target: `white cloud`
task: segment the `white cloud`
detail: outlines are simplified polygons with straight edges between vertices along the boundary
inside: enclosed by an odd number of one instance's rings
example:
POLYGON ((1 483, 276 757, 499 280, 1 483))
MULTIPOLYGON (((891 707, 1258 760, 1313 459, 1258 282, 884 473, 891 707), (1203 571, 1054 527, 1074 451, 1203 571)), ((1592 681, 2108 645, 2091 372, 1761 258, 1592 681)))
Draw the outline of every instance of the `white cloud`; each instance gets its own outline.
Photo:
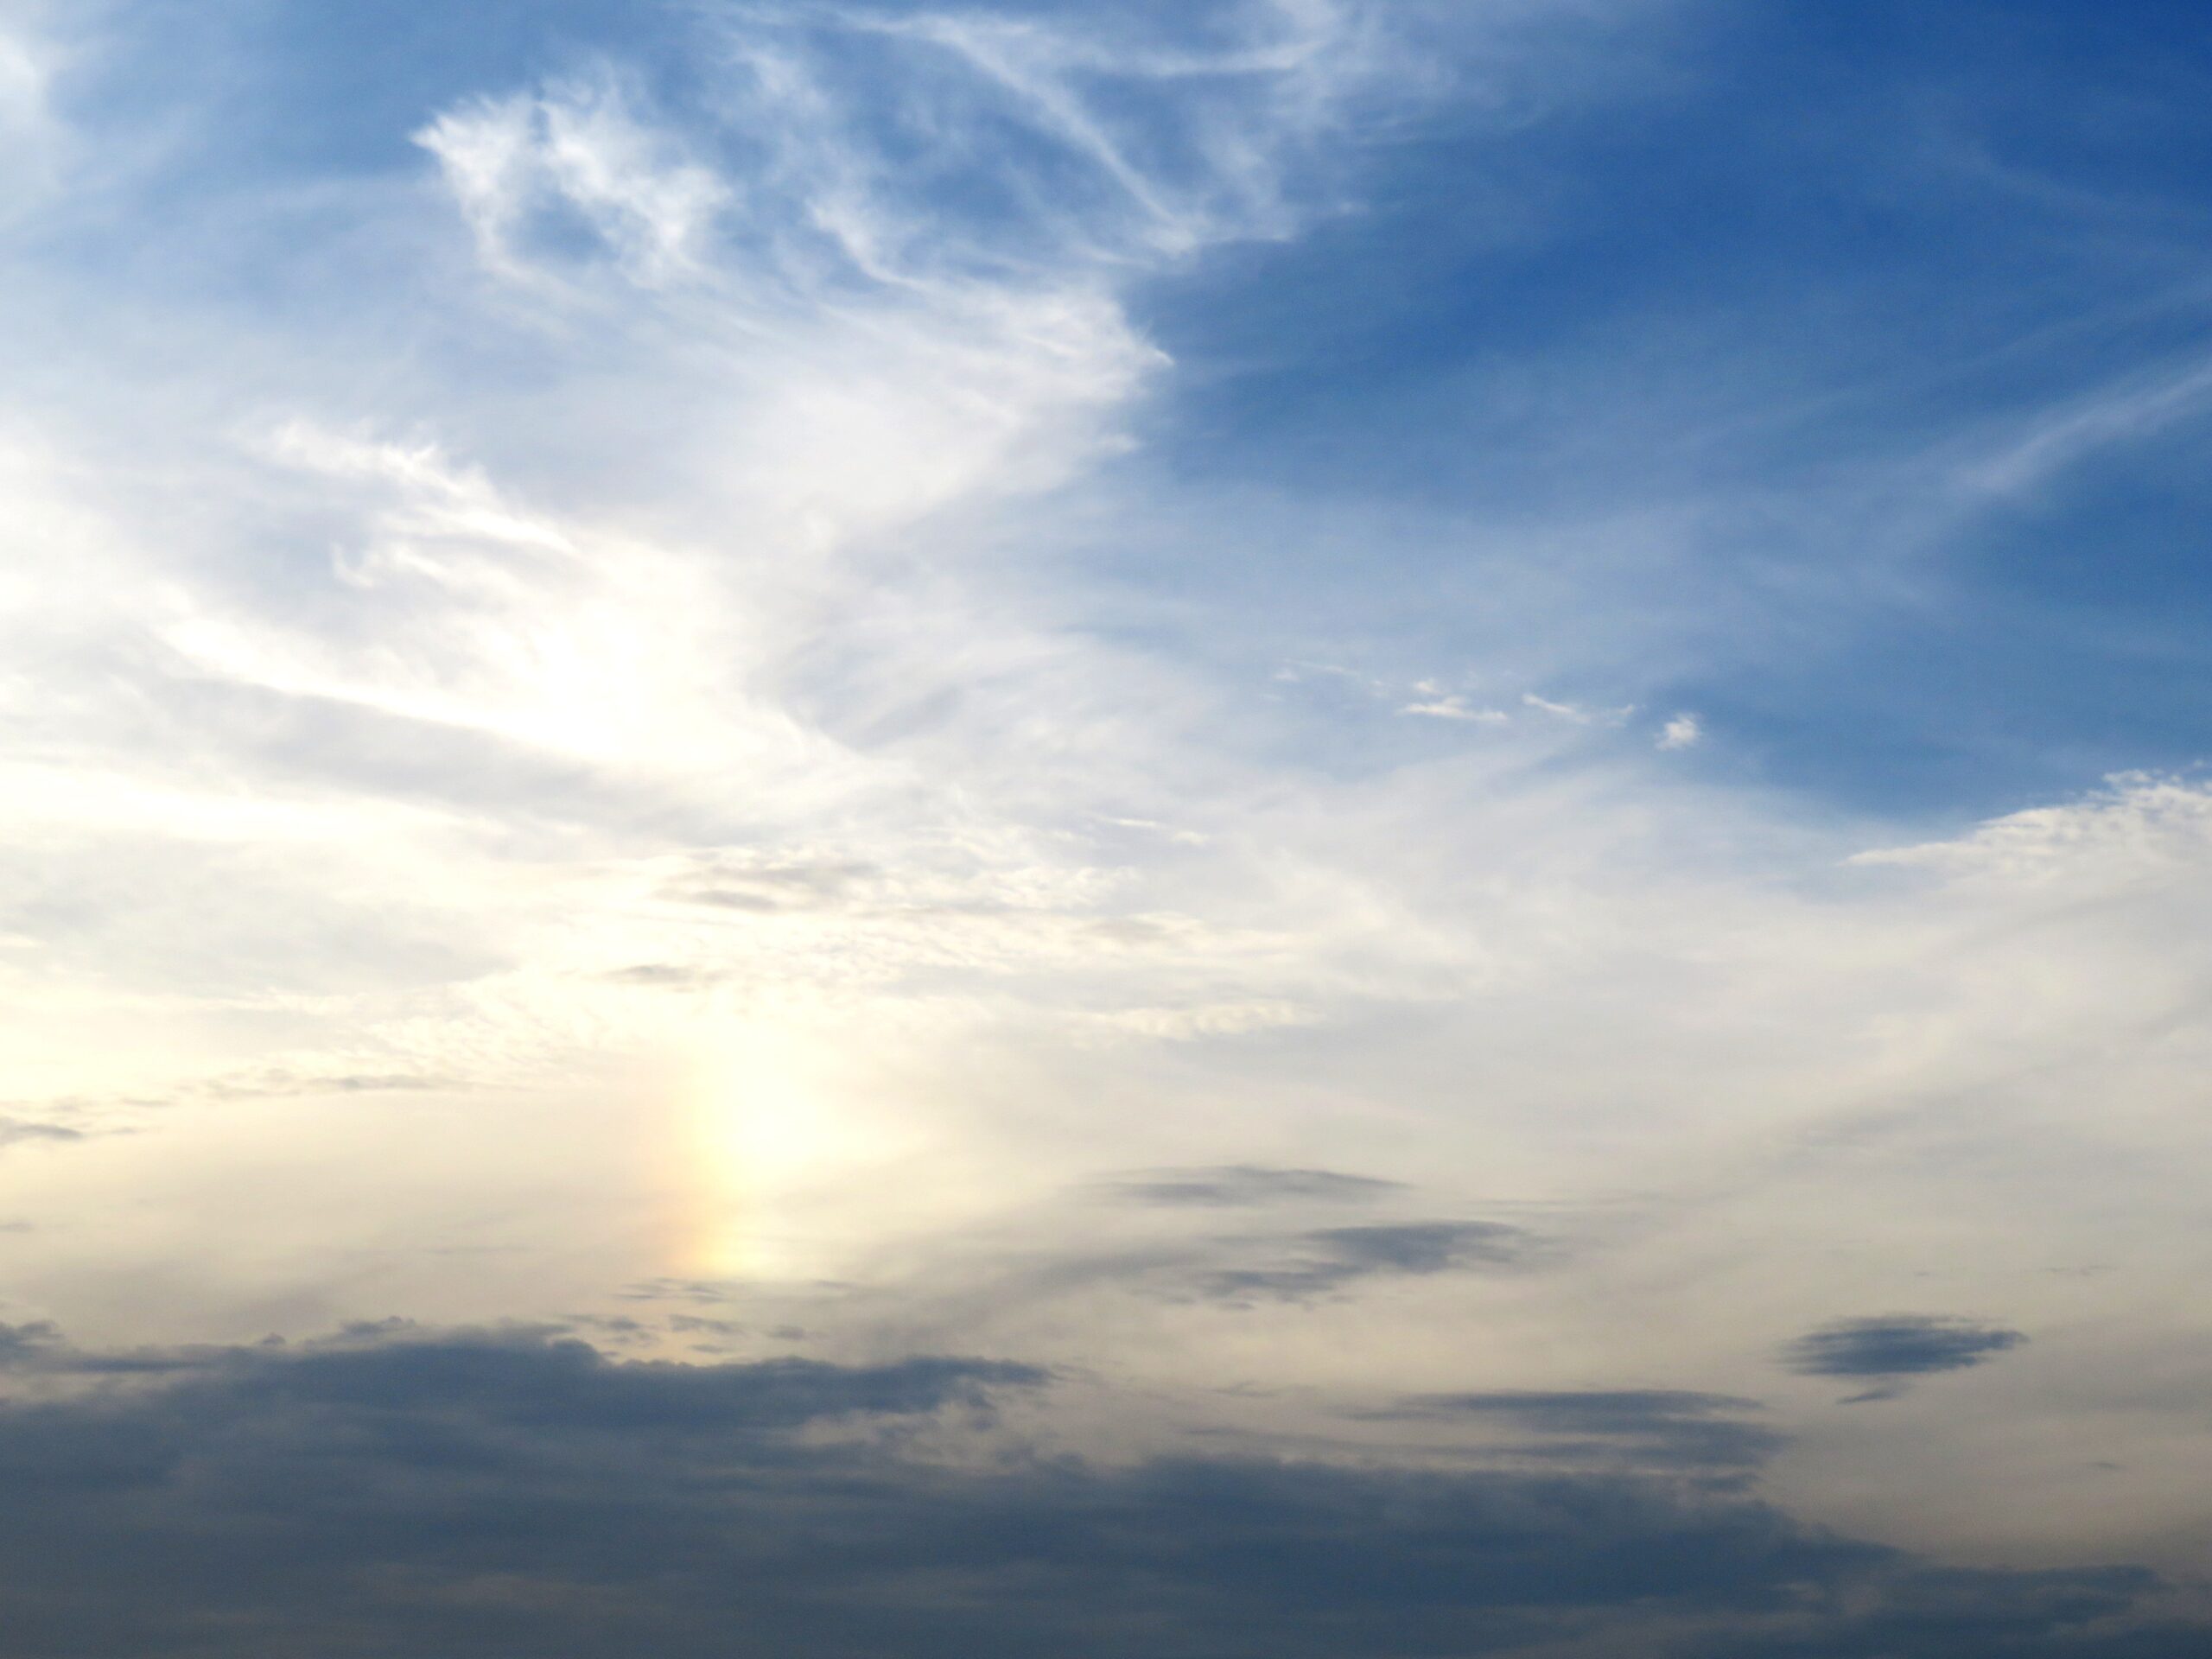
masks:
MULTIPOLYGON (((748 174, 712 122, 681 124, 615 70, 463 100, 419 134, 486 262, 524 291, 410 293, 474 330, 512 330, 575 383, 550 408, 482 397, 467 378, 421 383, 407 422, 239 412, 238 452, 181 446, 165 482, 117 496, 76 484, 106 464, 94 451, 24 458, 9 517, 17 543, 67 525, 88 580, 14 584, 7 627, 40 679, 8 705, 35 732, 0 824, 19 851, 73 844, 71 916, 16 931, 54 969, 40 1007, 88 994, 77 972, 220 1009, 267 980, 345 986, 289 1001, 275 1054, 147 1034, 117 1074, 107 1044, 79 1046, 86 1075, 50 1087, 79 1094, 278 1065, 302 1077, 398 1070, 481 1081, 537 1076, 580 1042, 641 1052, 693 1017, 606 984, 642 963, 732 996, 770 994, 836 1024, 912 976, 982 975, 963 1021, 1021 1006, 1093 1029, 1221 1032, 1280 1020, 1333 976, 1291 943, 1298 929, 1366 925, 1325 889, 1290 899, 1266 927, 1141 899, 1128 871, 1096 868, 1089 823, 1183 817, 1142 780, 1154 758, 1127 699, 1168 709, 1192 694, 1155 665, 1086 644, 949 566, 900 571, 893 541, 927 519, 1055 483, 1116 442, 1110 423, 1160 361, 1120 308, 1129 248, 1067 245, 1055 259, 983 274, 894 234, 901 207, 819 69, 789 42, 770 159, 748 174), (831 903, 688 904, 667 897, 669 861, 821 842, 876 874, 831 903), (809 262, 800 232, 833 211, 884 251, 858 283, 809 262), (597 493, 544 457, 582 431, 597 493), (649 513, 608 483, 632 467, 657 479, 649 513)), ((1260 94, 1221 101, 1207 128, 1255 167, 1287 139, 1263 86, 1307 64, 1259 52, 1220 66, 1260 94)), ((337 382, 383 350, 374 321, 302 344, 337 382)), ((1183 75, 1206 97, 1210 70, 1130 60, 1112 68, 1135 86, 1183 75)), ((1038 35, 1021 73, 1051 76, 1088 48, 1038 35)), ((1154 838, 1175 859, 1211 843, 1203 824, 1154 838)), ((1244 233, 1247 221, 1212 216, 1205 234, 1244 233)), ((1204 157, 1179 183, 1207 198, 1204 157)))
POLYGON ((1403 715, 1486 724, 1505 724, 1510 717, 1500 709, 1471 705, 1464 696, 1455 694, 1432 697, 1426 701, 1407 704, 1398 711, 1403 715))
POLYGON ((46 69, 28 42, 10 34, 0 33, 0 124, 17 133, 35 130, 45 121, 46 69))
POLYGON ((1574 724, 1588 724, 1594 717, 1590 711, 1573 704, 1553 701, 1533 693, 1524 693, 1522 701, 1524 705, 1574 724))
MULTIPOLYGON (((1387 70, 1365 10, 1322 0, 1266 0, 1234 12, 1242 36, 1210 48, 1163 46, 1093 19, 1084 27, 1042 26, 1033 19, 936 11, 843 20, 845 26, 928 42, 943 49, 998 97, 1000 110, 1086 162, 1122 200, 1128 213, 1107 214, 1104 222, 1153 253, 1179 257, 1227 238, 1286 234, 1295 220, 1285 194, 1295 163, 1313 160, 1305 147, 1338 125, 1349 95, 1387 70)), ((780 15, 798 22, 809 15, 795 10, 780 15)))
POLYGON ((1664 724, 1656 745, 1663 751, 1679 751, 1695 747, 1704 737, 1704 729, 1699 717, 1691 714, 1684 713, 1675 715, 1664 724))
POLYGON ((2101 387, 2042 414, 1963 470, 1963 483, 1974 493, 2003 494, 2030 489, 2097 451, 2152 432, 2202 412, 2212 401, 2212 360, 2191 359, 2157 374, 2134 376, 2121 384, 2101 387))
POLYGON ((1632 704, 1608 709, 1595 709, 1571 702, 1552 700, 1532 692, 1523 694, 1522 700, 1523 705, 1568 723, 1581 726, 1598 724, 1613 726, 1622 723, 1637 711, 1632 704))
POLYGON ((2081 801, 2027 810, 1991 821, 1957 839, 1859 853, 1853 864, 1926 868, 1956 877, 2034 888, 2086 881, 2104 888, 2181 875, 2212 857, 2212 791, 2181 779, 2128 772, 2110 779, 2104 791, 2081 801))
POLYGON ((640 122, 619 80, 605 76, 552 83, 537 93, 486 99, 442 114, 416 135, 416 141, 435 156, 487 263, 512 275, 537 267, 529 243, 535 219, 562 203, 581 213, 632 280, 654 286, 699 270, 714 219, 728 201, 727 187, 709 169, 687 158, 667 132, 640 122))

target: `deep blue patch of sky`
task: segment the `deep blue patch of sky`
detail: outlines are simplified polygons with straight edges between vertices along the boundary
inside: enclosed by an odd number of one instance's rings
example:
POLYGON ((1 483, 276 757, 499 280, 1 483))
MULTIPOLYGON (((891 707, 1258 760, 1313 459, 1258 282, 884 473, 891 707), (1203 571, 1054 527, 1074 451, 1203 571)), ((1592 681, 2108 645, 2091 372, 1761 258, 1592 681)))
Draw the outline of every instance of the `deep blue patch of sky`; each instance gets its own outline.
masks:
MULTIPOLYGON (((1697 707, 1729 736, 1705 761, 1862 809, 1963 817, 2072 791, 2109 769, 2186 766, 2207 753, 2204 453, 2212 424, 2182 410, 2165 428, 2088 451, 2000 499, 1955 500, 1957 474, 2086 402, 2212 360, 2212 224, 2200 188, 2212 164, 2212 15, 2190 5, 1868 5, 1843 8, 1697 8, 1694 39, 1652 29, 1647 79, 1584 101, 1560 92, 1538 118, 1502 132, 1484 118, 1439 118, 1412 141, 1372 154, 1363 206, 1291 242, 1250 246, 1154 287, 1144 319, 1182 365, 1152 430, 1147 464, 1170 476, 1409 508, 1506 529, 1653 513, 1686 524, 1681 588, 1726 596, 1726 619, 1699 635, 1695 662, 1662 651, 1605 692, 1697 707)), ((1281 550, 1273 566, 1179 567, 1190 582, 1230 582, 1250 610, 1341 615, 1382 594, 1420 599, 1430 648, 1449 651, 1453 603, 1478 604, 1484 583, 1453 568, 1473 542, 1448 536, 1281 550)), ((1618 574, 1611 552, 1587 571, 1592 588, 1618 574)))

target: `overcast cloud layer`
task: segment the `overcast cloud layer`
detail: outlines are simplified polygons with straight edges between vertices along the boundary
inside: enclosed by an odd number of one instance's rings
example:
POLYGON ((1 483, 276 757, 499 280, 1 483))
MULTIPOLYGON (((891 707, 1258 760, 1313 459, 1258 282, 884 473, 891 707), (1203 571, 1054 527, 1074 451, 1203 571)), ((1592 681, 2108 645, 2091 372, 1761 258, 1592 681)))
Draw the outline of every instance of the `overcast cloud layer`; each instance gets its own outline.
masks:
POLYGON ((1208 0, 1203 4, 276 3, 0 0, 0 1462, 10 1500, 0 1607, 20 1654, 1464 1656, 2181 1656, 2212 1624, 2204 1077, 2212 1074, 2212 786, 2206 783, 2212 32, 2188 5, 1868 4, 1836 17, 1695 0, 1208 0))

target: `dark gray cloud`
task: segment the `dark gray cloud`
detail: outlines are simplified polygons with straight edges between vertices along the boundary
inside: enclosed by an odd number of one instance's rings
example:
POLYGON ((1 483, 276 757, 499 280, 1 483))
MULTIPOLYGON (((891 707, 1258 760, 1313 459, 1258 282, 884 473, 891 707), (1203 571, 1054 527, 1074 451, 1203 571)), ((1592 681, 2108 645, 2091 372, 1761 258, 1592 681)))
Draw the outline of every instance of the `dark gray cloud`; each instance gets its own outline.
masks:
MULTIPOLYGON (((1033 1368, 952 1357, 849 1368, 799 1361, 705 1365, 620 1363, 552 1332, 433 1332, 374 1326, 321 1344, 191 1351, 168 1374, 0 1405, 0 1588, 11 1659, 725 1659, 803 1654, 824 1659, 987 1659, 1075 1652, 1091 1659, 1464 1659, 1530 1651, 1680 1659, 2194 1659, 2212 1631, 2152 1622, 2158 1581, 2137 1568, 1957 1573, 1804 1526, 1741 1493, 1654 1472, 1404 1470, 1190 1457, 1111 1467, 1001 1449, 962 1465, 924 1455, 906 1431, 958 1414, 986 1430, 993 1400, 1044 1382, 1033 1368)), ((1615 1430, 1649 1417, 1723 1415, 1732 1402, 1630 1393, 1465 1396, 1429 1407, 1615 1430)))
POLYGON ((0 1373, 34 1374, 65 1380, 168 1376, 196 1370, 207 1363, 206 1357, 190 1351, 151 1350, 86 1351, 69 1344, 54 1321, 38 1320, 19 1325, 0 1324, 0 1373))
POLYGON ((1265 1300, 1306 1300, 1342 1294, 1361 1281, 1389 1276, 1423 1276, 1451 1272, 1512 1268, 1538 1260, 1547 1249, 1543 1241, 1524 1230, 1503 1224, 1476 1221, 1385 1224, 1322 1229, 1299 1235, 1276 1247, 1277 1261, 1211 1268, 1195 1274, 1190 1281, 1200 1294, 1211 1299, 1238 1303, 1265 1300))
POLYGON ((2018 1331, 1964 1319, 1920 1315, 1890 1315, 1834 1321, 1795 1339, 1783 1351, 1785 1363, 1804 1375, 1890 1380, 1973 1367, 2027 1340, 2018 1331))
POLYGON ((1147 1171, 1109 1184, 1108 1190, 1116 1197, 1137 1203, 1173 1207, 1245 1207, 1300 1202, 1344 1203, 1368 1201, 1406 1190, 1402 1183, 1320 1169, 1275 1168, 1255 1166, 1222 1166, 1147 1171))
POLYGON ((51 1321, 36 1321, 20 1325, 0 1324, 0 1369, 16 1369, 43 1363, 60 1344, 60 1333, 51 1321))
POLYGON ((1761 1409, 1758 1402, 1730 1395, 1675 1390, 1500 1391, 1413 1395, 1386 1409, 1359 1414, 1369 1419, 1467 1422, 1501 1427, 1531 1437, 1522 1452, 1560 1460, 1600 1463, 1615 1460, 1725 1471, 1752 1467, 1763 1462, 1784 1443, 1782 1434, 1749 1418, 1761 1409))

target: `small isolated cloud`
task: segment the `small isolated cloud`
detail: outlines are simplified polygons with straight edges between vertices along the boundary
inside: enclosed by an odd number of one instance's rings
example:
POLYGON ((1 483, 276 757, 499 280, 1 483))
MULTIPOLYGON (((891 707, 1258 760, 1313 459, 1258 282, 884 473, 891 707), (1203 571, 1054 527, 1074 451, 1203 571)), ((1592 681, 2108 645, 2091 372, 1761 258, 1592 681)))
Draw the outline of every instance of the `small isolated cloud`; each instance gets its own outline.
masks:
POLYGON ((1522 701, 1524 705, 1573 723, 1586 724, 1592 718, 1589 712, 1574 704, 1553 701, 1533 693, 1524 693, 1522 701))
POLYGON ((660 963, 644 963, 611 971, 605 976, 614 982, 633 986, 687 989, 714 983, 718 976, 711 970, 683 964, 660 963))
POLYGON ((538 96, 486 99, 442 115, 415 137, 435 157, 489 265, 512 273, 524 267, 524 244, 554 245, 563 213, 579 216, 632 278, 652 286, 694 268, 709 225, 728 200, 728 189, 712 172, 683 156, 674 138, 635 118, 625 89, 609 78, 555 84, 538 96))
POLYGON ((1636 713, 1635 705, 1630 704, 1611 709, 1592 709, 1576 703, 1549 699, 1532 692, 1524 693, 1521 700, 1524 706, 1571 724, 1585 726, 1596 725, 1617 726, 1636 713))
POLYGON ((858 888, 883 874, 868 864, 849 861, 748 862, 729 860, 708 864, 671 884, 664 894, 673 901, 757 912, 832 908, 849 900, 858 888))
POLYGON ((1959 1318, 1919 1315, 1892 1315, 1835 1321, 1794 1339, 1783 1351, 1784 1363, 1801 1375, 1870 1379, 1884 1385, 1853 1400, 1885 1399, 1898 1391, 1904 1378, 1973 1367, 2024 1343, 2026 1337, 2019 1331, 1959 1318))
POLYGON ((83 1131, 63 1125, 43 1122, 32 1122, 0 1118, 0 1147, 19 1144, 34 1143, 65 1144, 80 1141, 87 1137, 83 1131))
POLYGON ((1699 717, 1690 713, 1681 713, 1666 721, 1656 746, 1664 751, 1686 750, 1697 745, 1704 737, 1704 729, 1699 717))
POLYGON ((1461 696, 1450 695, 1405 705, 1398 712, 1402 715, 1486 724, 1503 724, 1510 717, 1498 709, 1471 706, 1461 696))
POLYGON ((1285 1169, 1245 1165, 1148 1172, 1110 1185, 1114 1195, 1139 1203, 1173 1207, 1242 1207, 1305 1201, 1339 1202, 1371 1200, 1403 1189, 1402 1183, 1320 1169, 1285 1169))

